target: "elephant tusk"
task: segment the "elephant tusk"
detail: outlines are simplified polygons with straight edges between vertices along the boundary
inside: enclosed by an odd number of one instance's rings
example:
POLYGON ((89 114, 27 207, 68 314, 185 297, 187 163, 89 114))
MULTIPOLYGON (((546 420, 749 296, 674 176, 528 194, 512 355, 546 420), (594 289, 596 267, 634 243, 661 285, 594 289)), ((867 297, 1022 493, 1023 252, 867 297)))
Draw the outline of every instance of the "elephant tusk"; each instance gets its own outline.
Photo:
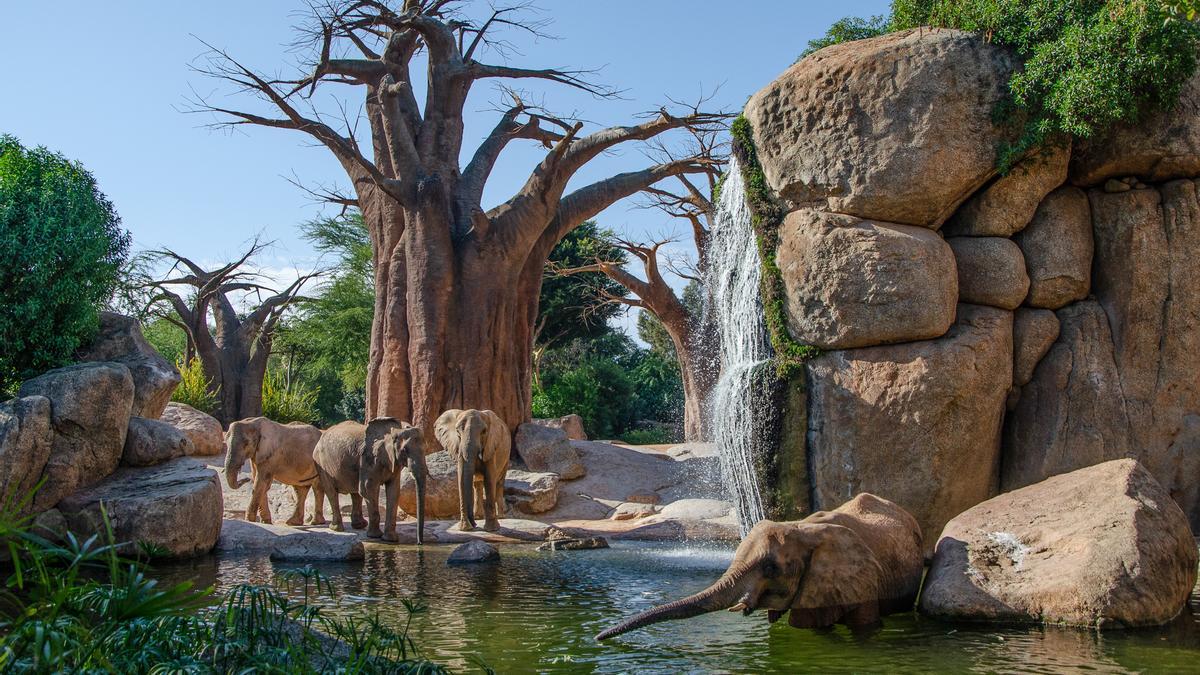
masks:
POLYGON ((746 602, 742 601, 728 608, 728 612, 748 612, 750 608, 746 602))

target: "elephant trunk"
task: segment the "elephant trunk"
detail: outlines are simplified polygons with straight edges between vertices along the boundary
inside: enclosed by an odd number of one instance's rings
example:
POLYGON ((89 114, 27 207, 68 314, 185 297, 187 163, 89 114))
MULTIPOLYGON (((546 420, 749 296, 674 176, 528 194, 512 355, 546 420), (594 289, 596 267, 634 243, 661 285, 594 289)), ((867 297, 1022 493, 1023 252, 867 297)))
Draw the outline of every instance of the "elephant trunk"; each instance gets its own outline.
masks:
POLYGON ((482 417, 477 413, 467 415, 459 424, 459 436, 461 444, 462 456, 460 460, 459 484, 461 509, 466 516, 467 521, 473 526, 475 525, 474 473, 482 452, 482 444, 483 422, 482 417))
POLYGON ((427 473, 424 457, 419 452, 410 459, 410 469, 415 480, 416 492, 416 516, 417 522, 416 541, 419 545, 424 543, 425 503, 427 473))
POLYGON ((632 617, 623 622, 596 635, 595 640, 601 641, 648 625, 665 621, 688 618, 715 611, 732 608, 736 603, 743 602, 749 585, 745 580, 744 573, 729 571, 710 587, 691 596, 646 611, 632 617))
POLYGON ((239 474, 246 460, 245 441, 237 428, 231 428, 227 445, 227 452, 224 465, 225 476, 228 485, 232 490, 236 490, 249 482, 249 478, 239 480, 239 474))

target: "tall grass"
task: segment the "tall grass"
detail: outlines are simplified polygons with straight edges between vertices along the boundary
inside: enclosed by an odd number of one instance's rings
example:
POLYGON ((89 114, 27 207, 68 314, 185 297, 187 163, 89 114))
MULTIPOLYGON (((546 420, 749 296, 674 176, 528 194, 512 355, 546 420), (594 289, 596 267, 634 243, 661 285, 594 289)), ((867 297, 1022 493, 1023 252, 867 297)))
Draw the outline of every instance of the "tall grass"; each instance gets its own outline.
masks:
MULTIPOLYGON (((6 508, 0 515, 0 541, 7 554, 5 586, 0 592, 0 673, 96 672, 119 673, 327 673, 443 673, 445 669, 420 657, 404 626, 399 632, 381 623, 377 616, 333 617, 321 605, 336 598, 329 580, 311 567, 281 573, 275 585, 239 585, 218 599, 210 589, 196 591, 189 582, 163 587, 149 575, 145 562, 121 557, 106 520, 106 533, 82 540, 70 534, 54 538, 31 527, 29 518, 16 518, 17 508, 6 508), (284 591, 298 591, 301 599, 295 601, 284 591)), ((405 601, 410 618, 425 611, 424 607, 405 601)))
POLYGON ((281 372, 273 370, 267 373, 263 383, 262 400, 263 416, 280 423, 301 422, 312 424, 320 420, 320 414, 317 408, 317 391, 300 382, 293 381, 289 384, 281 372))
POLYGON ((217 395, 210 390, 210 379, 205 376, 200 361, 196 356, 189 360, 181 358, 175 362, 181 376, 180 383, 173 393, 171 400, 177 402, 186 404, 208 414, 213 414, 216 410, 218 403, 217 395))

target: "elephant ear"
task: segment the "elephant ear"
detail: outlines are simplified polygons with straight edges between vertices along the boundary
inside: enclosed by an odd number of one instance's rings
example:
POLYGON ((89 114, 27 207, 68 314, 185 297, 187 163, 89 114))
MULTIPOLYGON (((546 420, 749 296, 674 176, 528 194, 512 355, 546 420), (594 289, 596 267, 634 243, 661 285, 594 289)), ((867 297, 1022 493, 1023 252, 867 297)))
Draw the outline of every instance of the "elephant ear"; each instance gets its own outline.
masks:
POLYGON ((791 604, 790 625, 800 628, 824 627, 832 625, 863 605, 876 606, 880 598, 883 571, 875 555, 857 533, 843 526, 830 524, 803 524, 796 527, 804 536, 796 537, 798 546, 812 547, 795 597, 791 604))
POLYGON ((485 455, 489 457, 500 455, 509 456, 511 452, 512 436, 508 428, 499 415, 490 410, 481 411, 487 428, 487 439, 488 446, 485 450, 485 455))
POLYGON ((389 474, 394 472, 397 459, 395 449, 385 442, 387 436, 392 430, 400 428, 400 422, 394 418, 388 417, 379 417, 373 419, 368 423, 365 436, 365 452, 372 454, 381 465, 387 467, 389 474))
POLYGON ((449 451, 452 455, 456 452, 458 443, 457 420, 463 411, 456 409, 452 409, 446 411, 439 416, 434 425, 434 434, 437 441, 443 450, 449 451))

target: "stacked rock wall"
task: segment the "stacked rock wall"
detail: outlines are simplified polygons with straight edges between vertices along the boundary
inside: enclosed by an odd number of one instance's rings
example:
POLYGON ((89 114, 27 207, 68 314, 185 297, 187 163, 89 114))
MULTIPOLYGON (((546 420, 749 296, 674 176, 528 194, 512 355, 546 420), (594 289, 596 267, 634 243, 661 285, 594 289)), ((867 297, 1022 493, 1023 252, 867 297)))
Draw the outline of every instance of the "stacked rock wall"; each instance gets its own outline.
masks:
POLYGON ((752 98, 746 109, 763 174, 789 212, 780 227, 779 260, 791 338, 825 350, 805 368, 806 410, 793 406, 784 417, 807 420, 806 443, 780 445, 781 461, 807 467, 810 493, 801 508, 831 509, 862 490, 899 502, 917 517, 931 544, 949 519, 996 494, 1055 474, 1126 456, 1139 459, 1171 493, 1197 528, 1200 523, 1200 288, 1194 268, 1200 248, 1200 208, 1194 176, 1200 175, 1200 77, 1188 87, 1178 108, 1113 134, 1108 143, 1044 149, 1001 177, 996 171, 996 151, 1009 133, 992 115, 1017 64, 1007 50, 960 31, 921 29, 830 47, 805 58, 752 98))

